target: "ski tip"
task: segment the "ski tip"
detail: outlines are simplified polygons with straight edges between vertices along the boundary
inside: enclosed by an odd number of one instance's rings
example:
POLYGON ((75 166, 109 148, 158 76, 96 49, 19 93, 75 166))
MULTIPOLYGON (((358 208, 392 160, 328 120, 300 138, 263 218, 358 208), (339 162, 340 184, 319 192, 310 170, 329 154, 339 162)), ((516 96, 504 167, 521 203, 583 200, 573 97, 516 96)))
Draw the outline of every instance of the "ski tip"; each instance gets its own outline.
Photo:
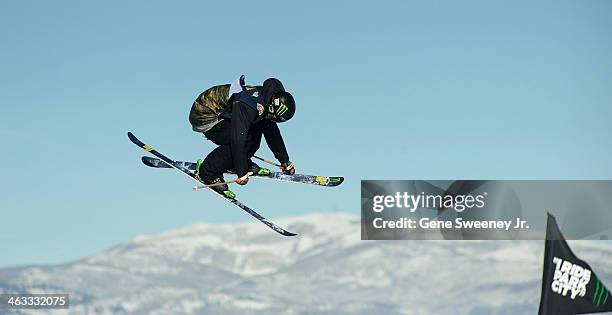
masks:
POLYGON ((267 220, 263 218, 257 218, 269 227, 281 235, 286 236, 295 236, 298 234, 290 232, 267 220))
POLYGON ((333 187, 338 186, 344 182, 344 177, 330 177, 328 186, 329 186, 333 187))
POLYGON ((152 162, 155 160, 147 156, 142 156, 141 159, 142 163, 146 165, 147 166, 152 167, 156 167, 156 165, 152 162))
POLYGON ((131 142, 147 151, 152 151, 153 149, 145 144, 137 138, 136 137, 133 133, 129 132, 128 133, 128 138, 129 138, 131 142))
POLYGON ((128 131, 127 135, 131 142, 132 141, 134 143, 138 144, 138 142, 140 142, 135 136, 132 132, 128 131))
POLYGON ((282 235, 285 236, 294 236, 298 235, 298 234, 290 232, 281 228, 277 226, 273 226, 272 228, 277 232, 282 235))

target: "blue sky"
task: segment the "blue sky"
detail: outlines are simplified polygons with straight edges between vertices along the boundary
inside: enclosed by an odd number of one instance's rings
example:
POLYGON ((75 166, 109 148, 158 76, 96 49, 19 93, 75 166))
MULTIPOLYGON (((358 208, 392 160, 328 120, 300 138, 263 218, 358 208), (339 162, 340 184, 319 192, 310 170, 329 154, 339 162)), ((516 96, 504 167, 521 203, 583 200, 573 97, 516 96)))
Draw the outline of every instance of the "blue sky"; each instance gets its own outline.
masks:
MULTIPOLYGON (((187 119, 192 99, 209 86, 230 82, 243 73, 249 84, 258 84, 271 75, 281 79, 299 103, 295 119, 281 126, 291 157, 300 173, 346 176, 347 182, 336 190, 256 180, 235 190, 241 200, 269 217, 292 216, 313 212, 344 211, 358 214, 360 179, 611 179, 612 85, 612 4, 608 1, 466 1, 292 2, 112 1, 97 4, 75 1, 7 1, 0 3, 0 87, 2 98, 0 109, 1 180, 0 185, 0 266, 65 262, 92 254, 139 234, 154 233, 197 222, 244 222, 252 218, 205 191, 191 192, 192 182, 170 171, 147 169, 139 163, 142 152, 125 137, 128 130, 175 160, 196 160, 215 147, 192 131, 187 119)), ((265 146, 258 154, 272 157, 265 146)))

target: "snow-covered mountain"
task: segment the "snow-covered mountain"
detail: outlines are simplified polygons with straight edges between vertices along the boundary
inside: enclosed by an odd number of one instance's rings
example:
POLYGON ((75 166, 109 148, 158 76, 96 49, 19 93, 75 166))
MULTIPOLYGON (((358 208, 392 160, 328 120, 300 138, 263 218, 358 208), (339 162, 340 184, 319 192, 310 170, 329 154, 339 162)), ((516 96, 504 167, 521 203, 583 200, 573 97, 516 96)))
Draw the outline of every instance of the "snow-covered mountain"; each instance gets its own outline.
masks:
MULTIPOLYGON (((258 222, 227 225, 198 224, 156 235, 141 236, 121 244, 107 251, 76 262, 60 265, 0 269, 0 292, 70 293, 70 310, 47 311, 52 314, 536 314, 540 291, 543 241, 360 241, 360 218, 347 214, 318 214, 274 221, 299 235, 293 238, 281 237, 258 222)), ((612 286, 612 249, 608 244, 575 241, 570 243, 577 255, 588 262, 607 285, 612 286)), ((23 314, 42 314, 38 309, 23 314)))

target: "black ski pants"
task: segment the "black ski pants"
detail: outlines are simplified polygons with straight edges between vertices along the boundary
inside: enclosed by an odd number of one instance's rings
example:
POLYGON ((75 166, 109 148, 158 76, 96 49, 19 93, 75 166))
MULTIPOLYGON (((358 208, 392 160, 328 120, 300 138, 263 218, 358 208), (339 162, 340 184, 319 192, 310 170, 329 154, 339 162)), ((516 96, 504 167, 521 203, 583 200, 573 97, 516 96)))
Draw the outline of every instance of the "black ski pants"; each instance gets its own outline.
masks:
MULTIPOLYGON (((204 160, 200 172, 200 177, 207 181, 211 181, 217 178, 223 178, 222 176, 226 171, 234 169, 233 162, 232 153, 230 145, 230 133, 231 123, 223 119, 211 129, 203 134, 208 139, 219 146, 208 154, 204 160)), ((260 147, 263 131, 259 123, 251 126, 248 132, 246 141, 248 158, 250 159, 260 147)))

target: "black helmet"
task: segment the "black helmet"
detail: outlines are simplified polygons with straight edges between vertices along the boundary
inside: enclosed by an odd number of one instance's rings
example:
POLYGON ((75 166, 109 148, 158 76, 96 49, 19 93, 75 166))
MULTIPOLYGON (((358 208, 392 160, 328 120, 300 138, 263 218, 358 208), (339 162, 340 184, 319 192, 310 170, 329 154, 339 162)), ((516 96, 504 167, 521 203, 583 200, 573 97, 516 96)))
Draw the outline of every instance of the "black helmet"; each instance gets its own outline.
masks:
POLYGON ((276 122, 284 122, 292 118, 295 112, 295 102, 292 95, 287 92, 283 91, 275 94, 272 98, 268 111, 271 114, 270 119, 276 122))

